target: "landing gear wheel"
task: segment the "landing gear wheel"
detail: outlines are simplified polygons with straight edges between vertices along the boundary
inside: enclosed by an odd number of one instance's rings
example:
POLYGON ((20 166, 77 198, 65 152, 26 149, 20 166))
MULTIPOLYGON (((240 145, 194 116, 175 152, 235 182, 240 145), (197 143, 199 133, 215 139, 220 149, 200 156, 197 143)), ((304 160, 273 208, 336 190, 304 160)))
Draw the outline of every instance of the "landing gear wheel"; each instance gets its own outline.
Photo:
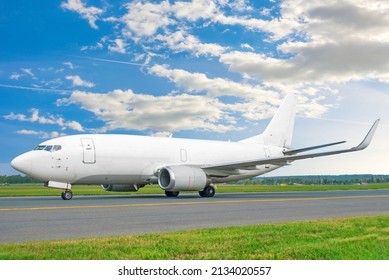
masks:
POLYGON ((61 196, 63 200, 68 200, 72 199, 73 195, 71 191, 66 191, 62 192, 61 196))
POLYGON ((171 191, 165 191, 165 195, 168 197, 177 197, 179 194, 179 192, 171 191))
POLYGON ((200 196, 203 197, 212 197, 214 196, 216 191, 215 190, 214 186, 210 186, 212 185, 208 186, 201 191, 199 191, 200 196))

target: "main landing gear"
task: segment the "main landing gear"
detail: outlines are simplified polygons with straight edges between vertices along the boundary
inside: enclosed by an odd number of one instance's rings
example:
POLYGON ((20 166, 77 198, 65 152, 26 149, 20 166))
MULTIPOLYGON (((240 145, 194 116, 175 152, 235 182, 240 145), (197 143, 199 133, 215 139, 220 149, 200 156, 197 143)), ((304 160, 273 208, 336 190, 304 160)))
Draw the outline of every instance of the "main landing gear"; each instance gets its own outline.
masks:
POLYGON ((165 191, 165 195, 168 197, 177 197, 179 194, 179 192, 177 191, 165 191))
MULTIPOLYGON (((214 186, 212 185, 210 185, 206 187, 201 191, 199 191, 199 195, 202 197, 212 197, 214 196, 216 191, 214 186)), ((178 196, 180 192, 178 191, 165 191, 165 195, 168 197, 176 197, 178 196)))
POLYGON ((208 186, 201 191, 199 191, 200 196, 203 197, 212 197, 214 196, 216 191, 214 186, 210 185, 208 186))
POLYGON ((71 191, 67 190, 63 192, 62 192, 61 196, 63 200, 68 200, 72 199, 73 195, 71 191))

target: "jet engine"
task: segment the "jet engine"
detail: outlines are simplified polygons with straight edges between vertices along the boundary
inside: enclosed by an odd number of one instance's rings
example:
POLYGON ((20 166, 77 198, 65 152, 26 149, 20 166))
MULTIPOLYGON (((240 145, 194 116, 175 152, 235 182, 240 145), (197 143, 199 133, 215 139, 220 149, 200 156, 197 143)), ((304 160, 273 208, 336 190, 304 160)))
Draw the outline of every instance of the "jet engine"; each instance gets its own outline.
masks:
POLYGON ((139 188, 143 187, 136 184, 109 184, 105 185, 101 185, 102 189, 106 191, 121 192, 135 192, 139 190, 139 188))
POLYGON ((158 176, 158 181, 159 185, 163 190, 176 192, 192 190, 193 191, 199 191, 204 189, 208 185, 208 181, 207 176, 201 168, 188 166, 168 166, 161 169, 158 176))

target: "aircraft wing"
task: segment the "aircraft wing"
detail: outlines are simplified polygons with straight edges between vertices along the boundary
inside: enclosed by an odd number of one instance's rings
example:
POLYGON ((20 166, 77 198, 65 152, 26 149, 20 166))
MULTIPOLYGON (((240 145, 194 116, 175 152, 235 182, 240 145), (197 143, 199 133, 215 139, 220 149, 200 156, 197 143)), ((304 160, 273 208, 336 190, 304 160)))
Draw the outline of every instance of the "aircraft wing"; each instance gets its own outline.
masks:
POLYGON ((225 176, 232 175, 240 169, 250 170, 251 169, 255 169, 255 166, 260 165, 268 164, 277 165, 287 165, 291 162, 297 160, 319 157, 338 154, 357 151, 365 149, 370 143, 373 137, 379 122, 378 118, 374 123, 365 137, 362 142, 358 145, 354 147, 347 149, 341 149, 332 151, 317 153, 312 153, 296 155, 299 153, 314 149, 319 148, 330 146, 346 142, 343 141, 305 148, 296 150, 286 151, 283 156, 279 157, 272 157, 260 159, 252 161, 248 161, 234 162, 218 165, 205 165, 201 167, 206 173, 215 176, 222 176, 223 173, 225 176))

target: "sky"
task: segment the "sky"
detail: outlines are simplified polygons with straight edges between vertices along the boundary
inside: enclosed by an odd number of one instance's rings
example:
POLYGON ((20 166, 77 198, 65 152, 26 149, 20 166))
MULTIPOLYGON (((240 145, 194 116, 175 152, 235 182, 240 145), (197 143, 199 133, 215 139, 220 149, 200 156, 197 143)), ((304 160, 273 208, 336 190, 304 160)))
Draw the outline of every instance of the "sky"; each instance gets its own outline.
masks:
POLYGON ((298 148, 343 140, 347 141, 344 148, 359 144, 376 118, 382 119, 370 147, 361 152, 300 161, 268 175, 351 174, 389 174, 389 2, 384 0, 267 0, 201 0, 137 1, 87 0, 38 1, 16 0, 0 2, 0 175, 18 174, 9 164, 14 157, 33 148, 47 139, 68 135, 87 133, 133 134, 163 137, 172 133, 173 137, 232 141, 236 141, 261 133, 288 92, 298 95, 298 107, 292 148, 298 148))

